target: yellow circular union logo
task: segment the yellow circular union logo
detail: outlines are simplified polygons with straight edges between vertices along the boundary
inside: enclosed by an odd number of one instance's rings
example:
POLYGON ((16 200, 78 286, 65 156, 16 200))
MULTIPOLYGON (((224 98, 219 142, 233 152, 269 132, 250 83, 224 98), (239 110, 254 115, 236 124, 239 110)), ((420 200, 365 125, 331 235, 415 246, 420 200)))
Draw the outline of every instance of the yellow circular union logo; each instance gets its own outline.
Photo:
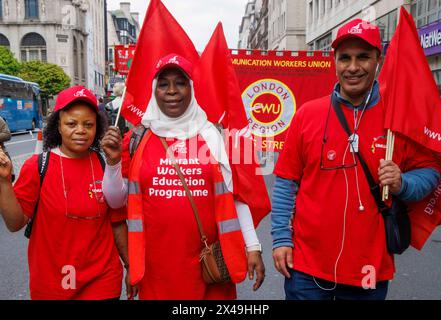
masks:
POLYGON ((255 136, 266 137, 273 137, 282 133, 287 130, 296 111, 296 103, 295 98, 290 88, 280 81, 273 79, 261 79, 248 86, 242 94, 242 99, 245 106, 250 129, 255 136))

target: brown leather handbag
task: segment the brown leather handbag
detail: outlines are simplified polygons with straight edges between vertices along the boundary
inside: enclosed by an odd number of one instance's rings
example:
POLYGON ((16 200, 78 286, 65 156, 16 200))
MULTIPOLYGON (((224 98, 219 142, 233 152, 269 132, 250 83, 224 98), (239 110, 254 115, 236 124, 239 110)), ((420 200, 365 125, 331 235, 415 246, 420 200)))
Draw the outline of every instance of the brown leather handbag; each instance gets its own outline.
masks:
POLYGON ((172 152, 170 152, 169 147, 164 138, 160 136, 160 139, 174 167, 180 178, 190 203, 197 222, 199 231, 201 236, 202 247, 200 255, 200 259, 202 270, 202 277, 205 283, 210 284, 223 283, 231 281, 230 275, 223 256, 221 248, 220 241, 217 241, 210 245, 208 245, 206 236, 204 232, 196 204, 183 175, 172 152))

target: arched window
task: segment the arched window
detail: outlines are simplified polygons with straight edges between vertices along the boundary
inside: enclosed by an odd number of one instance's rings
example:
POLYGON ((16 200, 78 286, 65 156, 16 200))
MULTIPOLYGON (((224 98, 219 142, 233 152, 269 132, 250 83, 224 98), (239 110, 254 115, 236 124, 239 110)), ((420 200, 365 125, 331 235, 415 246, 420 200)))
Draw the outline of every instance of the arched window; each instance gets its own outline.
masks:
POLYGON ((76 37, 73 37, 73 56, 74 70, 74 74, 75 80, 78 80, 79 78, 79 66, 78 59, 79 61, 78 48, 77 41, 76 37))
POLYGON ((81 53, 80 51, 81 63, 81 79, 84 83, 86 80, 86 69, 85 52, 84 43, 81 39, 80 43, 80 47, 81 53))
POLYGON ((10 47, 10 43, 8 39, 4 35, 0 33, 0 46, 4 46, 8 48, 10 47))
POLYGON ((25 0, 25 18, 28 19, 37 19, 39 18, 38 1, 39 0, 25 0))
POLYGON ((21 61, 33 61, 38 60, 46 62, 47 60, 46 42, 42 36, 37 33, 28 33, 22 38, 21 43, 20 49, 21 53, 21 61))

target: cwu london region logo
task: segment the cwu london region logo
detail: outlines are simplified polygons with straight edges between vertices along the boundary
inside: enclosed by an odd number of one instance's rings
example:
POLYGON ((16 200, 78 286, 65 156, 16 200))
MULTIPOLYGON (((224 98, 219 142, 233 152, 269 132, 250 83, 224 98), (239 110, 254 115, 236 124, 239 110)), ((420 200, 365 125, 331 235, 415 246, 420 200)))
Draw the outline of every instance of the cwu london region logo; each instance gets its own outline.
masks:
POLYGON ((287 130, 296 111, 296 101, 294 95, 288 86, 278 80, 272 79, 261 79, 251 84, 242 94, 242 99, 245 106, 250 129, 255 136, 264 137, 274 137, 281 134, 287 130))

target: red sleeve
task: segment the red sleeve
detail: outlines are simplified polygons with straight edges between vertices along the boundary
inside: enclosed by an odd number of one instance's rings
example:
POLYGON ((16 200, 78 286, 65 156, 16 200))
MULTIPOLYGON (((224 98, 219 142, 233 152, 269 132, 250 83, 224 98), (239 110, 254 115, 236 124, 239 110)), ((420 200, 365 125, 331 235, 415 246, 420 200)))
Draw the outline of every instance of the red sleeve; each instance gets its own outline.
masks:
POLYGON ((32 157, 25 161, 21 169, 18 179, 14 185, 14 191, 17 199, 22 209, 24 214, 30 218, 32 218, 34 214, 34 210, 39 198, 40 188, 40 179, 38 171, 38 155, 33 155, 32 157))
POLYGON ((130 155, 129 151, 130 137, 131 139, 133 129, 130 129, 124 136, 122 144, 122 176, 125 178, 129 177, 128 176, 130 165, 131 158, 130 155))
POLYGON ((284 147, 279 158, 274 171, 274 174, 285 179, 294 180, 298 181, 301 179, 303 172, 302 143, 301 130, 302 112, 304 108, 300 108, 298 112, 295 115, 291 123, 285 142, 284 147))

